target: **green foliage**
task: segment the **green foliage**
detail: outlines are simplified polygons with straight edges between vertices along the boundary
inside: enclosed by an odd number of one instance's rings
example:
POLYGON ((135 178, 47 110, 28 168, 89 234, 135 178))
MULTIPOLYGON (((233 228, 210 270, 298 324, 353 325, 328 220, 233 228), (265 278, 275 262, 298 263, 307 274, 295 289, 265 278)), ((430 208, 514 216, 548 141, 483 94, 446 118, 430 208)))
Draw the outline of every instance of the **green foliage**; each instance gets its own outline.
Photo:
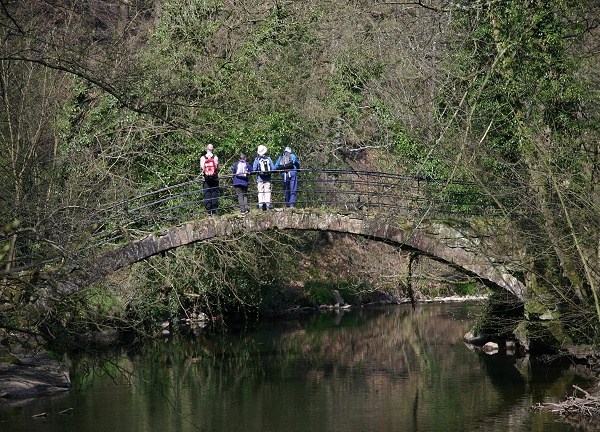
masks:
POLYGON ((397 124, 394 130, 393 139, 394 145, 393 150, 401 161, 407 164, 415 165, 425 160, 427 154, 427 150, 424 145, 417 140, 409 137, 403 125, 397 124))
POLYGON ((123 299, 115 292, 111 290, 97 289, 93 289, 89 291, 87 299, 87 308, 90 313, 96 314, 97 317, 110 317, 114 320, 120 320, 125 317, 126 305, 123 299))
POLYGON ((522 134, 526 126, 520 119, 526 117, 529 124, 542 122, 559 134, 579 124, 579 104, 582 96, 581 85, 575 75, 577 60, 570 52, 571 46, 577 39, 569 36, 582 34, 581 21, 576 19, 578 1, 540 2, 524 4, 517 1, 507 1, 493 6, 484 13, 477 9, 463 15, 456 21, 457 31, 472 31, 474 37, 456 40, 454 62, 456 78, 452 92, 442 93, 442 112, 446 115, 454 115, 454 111, 445 108, 460 105, 458 99, 467 94, 465 106, 458 115, 466 122, 463 126, 471 129, 474 137, 485 136, 486 149, 480 160, 482 171, 502 178, 513 174, 514 170, 507 170, 506 166, 522 163, 524 158, 523 151, 528 151, 527 137, 522 134))
POLYGON ((293 266, 289 253, 282 253, 287 249, 285 236, 279 236, 275 232, 270 240, 265 240, 264 235, 242 237, 234 240, 228 239, 198 244, 184 248, 178 248, 164 256, 134 266, 133 273, 135 280, 131 281, 137 292, 128 306, 130 321, 139 323, 140 329, 150 329, 159 321, 178 322, 180 318, 188 317, 195 313, 202 312, 225 323, 231 314, 251 315, 260 309, 270 309, 273 304, 273 293, 282 282, 282 275, 289 278, 294 276, 281 270, 293 266), (268 304, 263 304, 265 297, 268 304))
POLYGON ((385 69, 385 63, 381 61, 375 61, 366 52, 354 51, 353 52, 343 53, 334 61, 335 68, 335 72, 331 77, 329 81, 330 91, 325 105, 337 112, 342 116, 350 121, 358 118, 363 115, 363 110, 361 107, 364 103, 367 97, 366 92, 366 87, 370 81, 380 77, 385 69))
POLYGON ((246 153, 251 163, 259 145, 264 145, 269 149, 271 157, 274 157, 282 151, 287 145, 294 146, 294 138, 298 133, 298 123, 291 113, 270 113, 259 115, 250 123, 238 125, 241 129, 237 129, 232 124, 232 129, 225 134, 220 140, 218 149, 228 155, 232 155, 233 159, 232 164, 238 159, 235 157, 241 153, 246 153))
MULTIPOLYGON (((456 128, 457 145, 462 150, 456 158, 483 184, 487 182, 510 182, 519 194, 506 209, 527 213, 533 223, 522 226, 521 238, 536 262, 537 282, 545 286, 544 294, 562 303, 560 299, 576 297, 588 307, 594 307, 600 320, 600 305, 597 294, 599 282, 596 257, 596 246, 600 233, 597 227, 598 199, 597 182, 590 173, 597 171, 597 119, 598 95, 589 91, 596 79, 584 70, 589 69, 586 46, 591 36, 586 23, 597 7, 578 0, 563 0, 554 2, 529 2, 509 1, 496 3, 485 9, 473 8, 468 10, 455 22, 457 34, 473 36, 454 39, 452 46, 452 78, 440 96, 440 118, 451 128, 456 128)), ((566 308, 579 310, 579 306, 571 304, 566 308)))
MULTIPOLYGON (((213 34, 218 28, 218 23, 215 19, 224 6, 222 1, 187 2, 175 1, 166 1, 162 6, 161 21, 152 38, 158 41, 167 41, 169 45, 174 42, 181 50, 186 49, 194 51, 201 55, 206 48, 204 43, 207 37, 213 34)), ((173 54, 166 50, 162 54, 166 55, 173 54)))
POLYGON ((481 289, 479 284, 471 282, 466 282, 462 283, 458 283, 453 285, 454 292, 458 295, 463 296, 470 296, 477 295, 481 293, 481 289))
POLYGON ((139 290, 128 306, 128 321, 133 324, 133 328, 137 331, 143 334, 152 332, 160 322, 168 321, 177 324, 179 320, 180 316, 177 298, 177 292, 173 290, 167 290, 158 286, 150 280, 145 280, 144 289, 139 290))
POLYGON ((107 328, 128 329, 129 325, 125 319, 125 304, 116 291, 106 291, 94 288, 89 288, 61 298, 52 309, 38 319, 36 326, 52 343, 53 348, 61 351, 73 349, 88 344, 96 343, 93 334, 107 328))
POLYGON ((330 288, 327 285, 320 282, 305 282, 306 295, 313 304, 318 305, 328 305, 333 304, 335 300, 330 288))
POLYGON ((49 350, 51 351, 46 351, 46 353, 49 357, 58 361, 64 361, 64 355, 60 353, 53 351, 49 350))
POLYGON ((364 291, 363 287, 359 286, 355 283, 345 280, 334 281, 328 280, 313 280, 311 281, 306 281, 304 285, 307 297, 313 305, 333 305, 335 302, 335 298, 333 294, 333 290, 337 290, 345 301, 350 304, 358 304, 359 300, 359 292, 364 291))
POLYGON ((396 124, 391 127, 392 143, 392 154, 395 156, 394 161, 399 163, 406 167, 405 173, 420 177, 441 179, 445 178, 450 170, 450 168, 447 162, 440 153, 428 149, 425 143, 409 136, 405 128, 400 124, 396 124))
POLYGON ((17 218, 12 221, 8 222, 3 226, 0 226, 0 262, 10 252, 11 248, 10 236, 14 234, 17 229, 19 228, 20 222, 17 218))
MULTIPOLYGON (((311 23, 290 16, 285 7, 277 7, 260 20, 249 17, 238 17, 243 20, 231 28, 227 23, 231 15, 222 2, 184 3, 168 2, 162 10, 161 21, 147 48, 140 52, 141 68, 147 71, 142 82, 136 83, 144 95, 163 94, 162 103, 171 103, 169 117, 184 124, 184 128, 192 133, 171 132, 173 139, 161 140, 160 147, 165 147, 165 154, 154 163, 148 159, 142 166, 154 168, 164 178, 169 178, 168 172, 186 173, 197 172, 197 163, 206 145, 214 143, 224 171, 236 161, 240 152, 253 156, 258 145, 263 144, 276 153, 283 147, 290 144, 298 146, 298 139, 306 135, 306 126, 300 123, 293 104, 288 102, 289 88, 298 85, 291 80, 303 67, 305 44, 311 40, 311 23), (227 41, 222 37, 228 35, 227 41)), ((151 98, 147 104, 156 104, 151 98)))
POLYGON ((352 304, 356 305, 359 304, 360 294, 366 288, 360 284, 357 288, 356 284, 349 281, 339 281, 337 285, 338 285, 338 289, 342 297, 348 304, 352 304))
POLYGON ((513 297, 506 291, 502 292, 497 291, 492 293, 489 297, 478 323, 478 329, 482 334, 493 335, 510 338, 523 319, 524 315, 524 305, 513 297))

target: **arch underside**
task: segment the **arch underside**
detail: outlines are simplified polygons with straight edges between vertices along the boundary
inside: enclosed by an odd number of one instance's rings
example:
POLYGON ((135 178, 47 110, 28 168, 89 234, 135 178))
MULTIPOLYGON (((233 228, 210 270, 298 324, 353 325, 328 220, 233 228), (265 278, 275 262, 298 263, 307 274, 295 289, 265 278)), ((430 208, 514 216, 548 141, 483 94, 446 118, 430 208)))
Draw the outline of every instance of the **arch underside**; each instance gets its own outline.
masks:
POLYGON ((525 296, 525 286, 500 263, 483 255, 481 250, 479 238, 471 238, 455 228, 440 222, 421 222, 417 224, 401 219, 394 215, 378 214, 347 214, 310 210, 287 209, 276 211, 251 213, 245 216, 229 215, 188 222, 181 225, 154 233, 96 257, 85 271, 81 282, 86 285, 122 268, 168 250, 194 243, 220 237, 230 237, 245 233, 260 232, 272 230, 318 230, 352 234, 389 243, 423 254, 477 278, 489 287, 505 289, 522 301, 525 296))

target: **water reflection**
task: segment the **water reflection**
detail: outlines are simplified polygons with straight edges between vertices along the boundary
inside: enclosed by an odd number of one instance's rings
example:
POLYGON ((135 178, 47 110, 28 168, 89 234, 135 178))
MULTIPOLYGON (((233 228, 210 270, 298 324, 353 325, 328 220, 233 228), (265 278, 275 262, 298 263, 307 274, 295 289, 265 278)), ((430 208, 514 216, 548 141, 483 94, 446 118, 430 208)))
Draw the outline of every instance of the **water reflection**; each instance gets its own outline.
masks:
POLYGON ((145 346, 141 350, 123 353, 111 362, 100 360, 103 368, 89 368, 89 359, 77 359, 76 389, 64 397, 41 401, 16 408, 0 408, 0 427, 4 430, 73 431, 281 431, 501 431, 564 431, 573 430, 548 416, 528 409, 535 403, 549 398, 562 399, 576 379, 574 375, 549 366, 531 365, 527 361, 497 356, 484 356, 468 349, 461 341, 480 305, 428 305, 415 308, 398 306, 324 313, 314 316, 260 324, 255 331, 215 336, 201 336, 179 342, 167 341, 145 346), (32 420, 30 415, 45 411, 53 414, 45 418, 32 420), (54 414, 68 407, 74 408, 67 417, 54 414))

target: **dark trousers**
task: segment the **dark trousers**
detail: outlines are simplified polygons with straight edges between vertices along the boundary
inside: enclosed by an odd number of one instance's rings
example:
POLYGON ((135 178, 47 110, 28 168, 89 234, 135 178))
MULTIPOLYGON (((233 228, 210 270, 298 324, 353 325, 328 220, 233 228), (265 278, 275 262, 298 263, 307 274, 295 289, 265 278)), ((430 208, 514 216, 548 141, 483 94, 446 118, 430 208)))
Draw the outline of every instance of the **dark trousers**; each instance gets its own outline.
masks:
POLYGON ((297 175, 296 171, 290 171, 283 174, 283 182, 285 198, 285 202, 287 207, 293 207, 296 202, 297 179, 297 175))
POLYGON ((241 213, 247 213, 248 211, 248 203, 247 194, 248 186, 236 185, 235 184, 234 188, 236 192, 241 213))
POLYGON ((219 179, 205 179, 203 186, 203 190, 204 204, 208 215, 217 215, 218 205, 219 183, 219 179))

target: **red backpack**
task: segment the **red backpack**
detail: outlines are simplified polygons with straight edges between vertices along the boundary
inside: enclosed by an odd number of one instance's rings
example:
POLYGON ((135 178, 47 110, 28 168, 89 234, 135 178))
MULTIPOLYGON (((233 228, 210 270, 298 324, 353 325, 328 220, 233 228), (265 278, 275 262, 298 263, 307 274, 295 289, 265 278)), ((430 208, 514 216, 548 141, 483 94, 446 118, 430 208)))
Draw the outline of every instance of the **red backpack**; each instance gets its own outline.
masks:
POLYGON ((217 176, 217 165, 215 160, 214 157, 206 157, 204 163, 203 174, 205 178, 213 178, 217 176))

